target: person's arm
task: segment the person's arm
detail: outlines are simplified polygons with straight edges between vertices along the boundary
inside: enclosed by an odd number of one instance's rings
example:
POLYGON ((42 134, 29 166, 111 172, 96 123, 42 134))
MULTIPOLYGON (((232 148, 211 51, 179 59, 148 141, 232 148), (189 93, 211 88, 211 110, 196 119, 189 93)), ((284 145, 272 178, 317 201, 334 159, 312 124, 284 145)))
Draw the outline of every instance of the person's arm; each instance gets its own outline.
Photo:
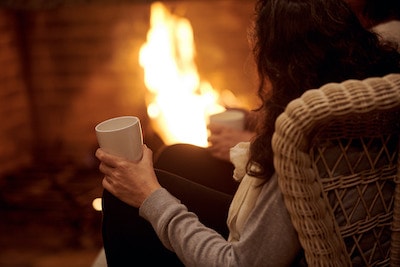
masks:
POLYGON ((238 242, 230 243, 215 231, 202 225, 196 215, 188 211, 186 206, 182 204, 159 184, 153 168, 151 150, 143 146, 143 158, 138 162, 132 162, 109 154, 100 149, 97 150, 96 155, 100 161, 100 171, 104 173, 103 185, 106 190, 124 202, 134 207, 139 207, 140 215, 150 222, 164 245, 174 251, 187 266, 239 266, 243 267, 266 266, 287 266, 292 262, 299 249, 298 239, 284 204, 275 175, 269 182, 265 183, 256 204, 245 225, 244 233, 238 242))
POLYGON ((292 225, 277 184, 277 180, 274 176, 271 181, 264 185, 255 207, 246 223, 244 232, 238 242, 229 242, 216 232, 200 223, 196 215, 188 211, 186 207, 164 189, 157 190, 145 200, 140 208, 140 215, 150 222, 165 246, 174 251, 186 266, 239 266, 243 267, 266 266, 288 266, 292 263, 300 249, 296 233, 292 225))

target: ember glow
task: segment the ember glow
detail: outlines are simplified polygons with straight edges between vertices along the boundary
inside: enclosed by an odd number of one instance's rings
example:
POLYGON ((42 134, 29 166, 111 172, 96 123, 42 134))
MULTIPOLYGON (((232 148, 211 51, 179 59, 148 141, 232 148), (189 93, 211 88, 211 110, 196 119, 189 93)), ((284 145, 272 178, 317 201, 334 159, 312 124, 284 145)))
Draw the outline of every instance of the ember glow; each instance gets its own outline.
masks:
POLYGON ((163 140, 168 145, 175 143, 187 143, 205 147, 207 143, 207 134, 206 125, 210 114, 226 110, 218 102, 220 95, 207 81, 202 80, 199 76, 195 62, 195 47, 192 27, 188 19, 172 14, 161 2, 156 2, 151 5, 150 28, 147 34, 147 42, 140 48, 139 61, 144 70, 144 80, 149 93, 147 100, 148 114, 152 120, 152 124, 163 140))

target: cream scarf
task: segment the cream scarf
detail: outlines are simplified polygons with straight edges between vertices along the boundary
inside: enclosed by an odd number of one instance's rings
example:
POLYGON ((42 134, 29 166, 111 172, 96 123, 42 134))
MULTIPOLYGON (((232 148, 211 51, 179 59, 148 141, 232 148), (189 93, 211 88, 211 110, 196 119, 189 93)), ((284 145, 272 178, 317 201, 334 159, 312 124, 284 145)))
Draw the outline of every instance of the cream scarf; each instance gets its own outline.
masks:
POLYGON ((254 206, 262 188, 262 184, 265 180, 253 177, 246 174, 246 167, 249 157, 249 150, 250 142, 243 142, 238 144, 230 150, 230 158, 235 167, 233 178, 240 183, 237 191, 235 194, 229 210, 227 222, 230 233, 228 241, 238 241, 243 230, 243 228, 248 217, 254 206))

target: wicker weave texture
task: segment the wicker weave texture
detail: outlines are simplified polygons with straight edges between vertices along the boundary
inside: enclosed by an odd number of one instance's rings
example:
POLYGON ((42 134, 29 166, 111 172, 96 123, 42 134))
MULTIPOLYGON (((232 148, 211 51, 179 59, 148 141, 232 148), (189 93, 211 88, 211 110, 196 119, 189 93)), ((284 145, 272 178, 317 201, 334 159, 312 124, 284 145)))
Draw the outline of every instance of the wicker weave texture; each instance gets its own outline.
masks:
POLYGON ((276 121, 276 131, 273 137, 272 144, 274 151, 274 164, 279 177, 279 183, 294 226, 298 232, 300 241, 305 251, 307 263, 311 266, 390 266, 400 266, 399 214, 400 208, 399 167, 400 97, 400 74, 393 74, 383 77, 374 77, 362 81, 350 80, 340 83, 330 83, 318 89, 309 90, 301 97, 289 103, 285 111, 276 121))

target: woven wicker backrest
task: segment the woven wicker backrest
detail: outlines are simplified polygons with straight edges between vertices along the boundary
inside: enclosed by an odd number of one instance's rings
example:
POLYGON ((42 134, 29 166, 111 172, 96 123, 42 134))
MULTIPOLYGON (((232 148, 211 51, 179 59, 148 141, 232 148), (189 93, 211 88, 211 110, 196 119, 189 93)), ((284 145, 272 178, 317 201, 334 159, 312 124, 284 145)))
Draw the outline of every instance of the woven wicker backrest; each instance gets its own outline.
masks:
POLYGON ((362 81, 350 80, 340 83, 331 83, 317 89, 307 91, 303 96, 289 103, 284 113, 279 116, 276 122, 276 129, 272 142, 274 153, 274 163, 285 202, 305 253, 307 263, 312 266, 400 266, 400 224, 399 147, 400 119, 400 74, 393 74, 383 77, 366 79, 362 81))

